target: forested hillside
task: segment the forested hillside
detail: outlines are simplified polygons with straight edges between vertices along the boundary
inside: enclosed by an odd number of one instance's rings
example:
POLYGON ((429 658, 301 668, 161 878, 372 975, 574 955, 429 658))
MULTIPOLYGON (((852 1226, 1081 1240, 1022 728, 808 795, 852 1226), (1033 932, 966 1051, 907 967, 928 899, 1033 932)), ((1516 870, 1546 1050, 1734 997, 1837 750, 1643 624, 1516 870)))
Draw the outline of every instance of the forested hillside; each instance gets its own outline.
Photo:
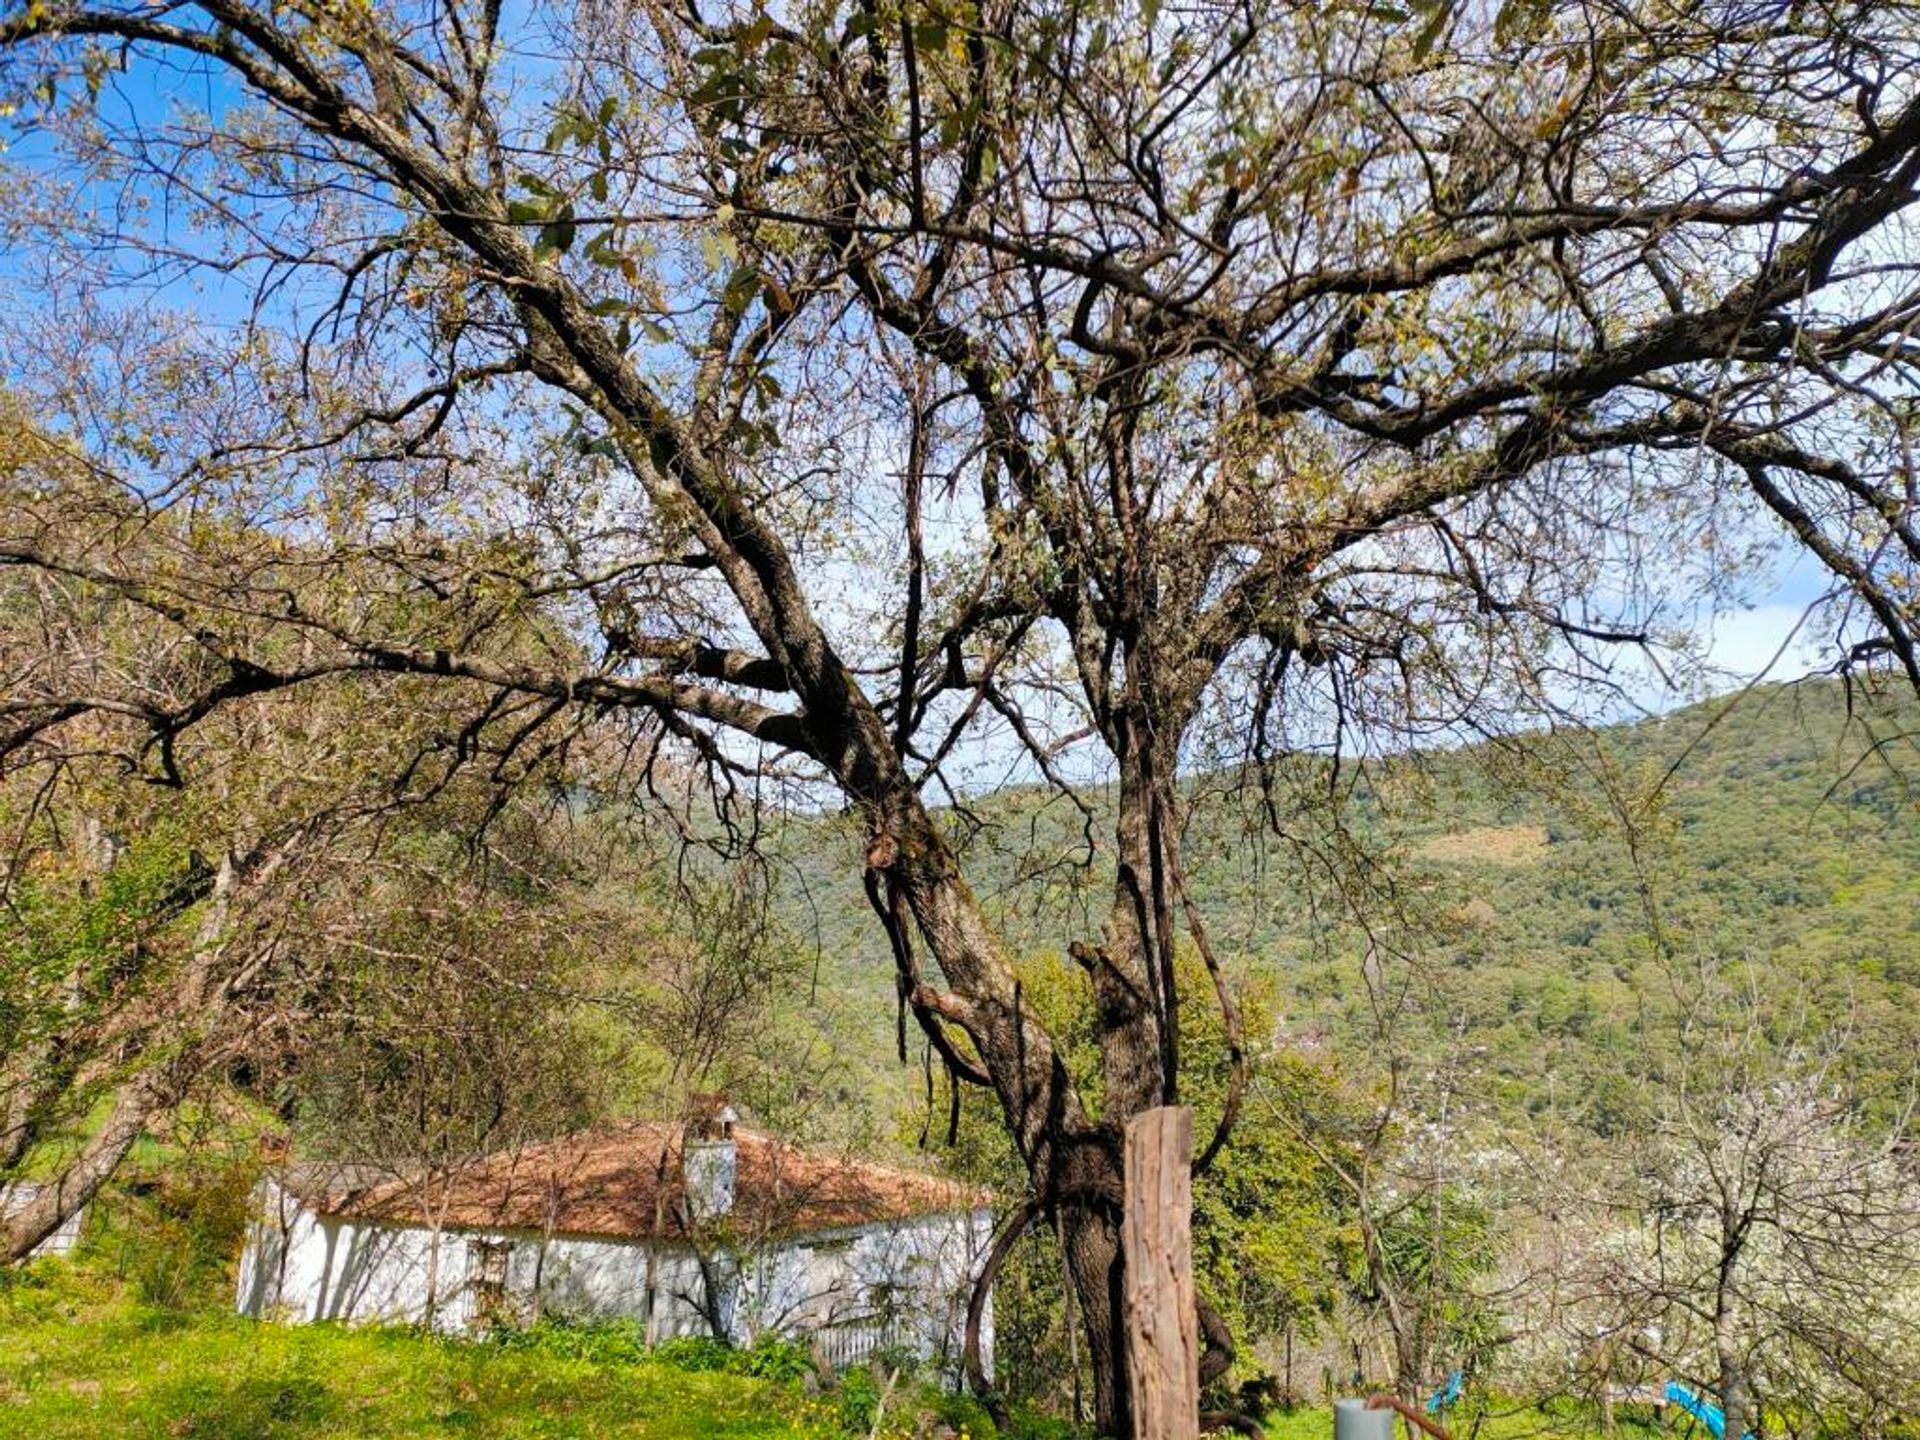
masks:
MULTIPOLYGON (((1702 965, 1749 967, 1762 983, 1800 994, 1809 1013, 1852 1011, 1862 1032, 1850 1058, 1885 1081, 1912 1070, 1920 1029, 1920 707, 1815 680, 1762 687, 1598 733, 1392 759, 1342 778, 1337 806, 1314 783, 1292 793, 1282 837, 1266 825, 1258 791, 1213 777, 1190 786, 1189 867, 1216 946, 1241 983, 1272 988, 1277 1042, 1363 1036, 1372 1030, 1364 920, 1380 943, 1373 970, 1401 1006, 1403 1028, 1421 1016, 1466 1039, 1486 1072, 1508 1080, 1498 1093, 1533 1110, 1572 1103, 1594 1110, 1618 1100, 1613 1086, 1583 1083, 1591 1060, 1631 1049, 1638 1018, 1702 965), (1334 883, 1359 874, 1367 897, 1344 911, 1334 883)), ((1000 791, 947 816, 967 840, 988 896, 1035 959, 1060 954, 1073 939, 1091 939, 1110 871, 1105 852, 1085 853, 1079 812, 1040 791, 1000 791)), ((884 937, 858 889, 857 836, 830 821, 798 823, 782 839, 779 902, 791 933, 819 946, 822 983, 839 998, 863 993, 876 1016, 892 1009, 893 972, 884 937)), ((891 1027, 877 1021, 847 1037, 880 1082, 898 1074, 891 1027)))

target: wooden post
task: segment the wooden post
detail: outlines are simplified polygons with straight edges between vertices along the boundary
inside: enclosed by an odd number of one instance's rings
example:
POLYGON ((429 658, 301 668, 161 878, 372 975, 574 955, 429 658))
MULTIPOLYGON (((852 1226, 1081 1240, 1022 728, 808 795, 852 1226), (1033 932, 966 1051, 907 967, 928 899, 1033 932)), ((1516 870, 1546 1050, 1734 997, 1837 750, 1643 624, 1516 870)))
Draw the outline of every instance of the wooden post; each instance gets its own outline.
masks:
POLYGON ((1198 1440, 1198 1324, 1192 1267, 1191 1210, 1192 1110, 1185 1107, 1162 1107, 1138 1113, 1125 1127, 1123 1246, 1125 1268, 1132 1434, 1139 1440, 1198 1440))

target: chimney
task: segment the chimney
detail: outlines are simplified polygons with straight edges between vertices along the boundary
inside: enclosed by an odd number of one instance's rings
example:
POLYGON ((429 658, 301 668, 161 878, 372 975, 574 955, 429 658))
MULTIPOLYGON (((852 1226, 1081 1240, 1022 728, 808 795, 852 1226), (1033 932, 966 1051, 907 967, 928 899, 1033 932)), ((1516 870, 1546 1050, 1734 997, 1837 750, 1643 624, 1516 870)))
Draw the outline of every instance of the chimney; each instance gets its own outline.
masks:
POLYGON ((682 1165, 689 1211, 696 1223, 727 1215, 734 1208, 738 1163, 733 1131, 738 1118, 736 1112, 722 1101, 718 1108, 688 1126, 684 1143, 682 1165))

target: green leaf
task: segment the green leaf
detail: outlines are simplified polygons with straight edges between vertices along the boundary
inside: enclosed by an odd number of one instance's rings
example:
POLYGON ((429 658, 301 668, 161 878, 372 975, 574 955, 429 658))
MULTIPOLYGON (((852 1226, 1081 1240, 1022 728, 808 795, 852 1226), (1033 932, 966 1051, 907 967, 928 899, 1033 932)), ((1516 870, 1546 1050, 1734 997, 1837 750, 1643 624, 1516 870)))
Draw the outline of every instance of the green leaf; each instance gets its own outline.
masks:
POLYGON ((711 74, 692 92, 689 101, 696 106, 716 106, 740 94, 742 86, 740 77, 734 69, 715 66, 711 74))
POLYGON ((742 265, 731 274, 722 292, 722 301, 730 311, 736 314, 742 313, 751 305, 762 289, 762 281, 757 271, 749 265, 742 265))
POLYGON ((1552 0, 1504 0, 1495 20, 1494 35, 1497 43, 1504 44, 1531 39, 1538 34, 1552 14, 1552 0))
POLYGON ((547 252, 563 254, 570 250, 577 236, 577 230, 572 203, 567 201, 553 219, 541 228, 536 248, 547 252))

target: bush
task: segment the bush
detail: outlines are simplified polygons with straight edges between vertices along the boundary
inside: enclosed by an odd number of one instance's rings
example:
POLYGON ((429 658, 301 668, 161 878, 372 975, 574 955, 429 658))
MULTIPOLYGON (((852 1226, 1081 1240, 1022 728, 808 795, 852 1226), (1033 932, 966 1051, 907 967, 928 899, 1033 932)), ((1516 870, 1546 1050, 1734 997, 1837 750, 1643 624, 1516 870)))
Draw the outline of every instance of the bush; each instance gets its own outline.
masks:
POLYGON ((810 1348, 800 1340, 764 1330, 745 1351, 734 1352, 732 1370, 756 1378, 785 1382, 797 1382, 815 1370, 810 1348))
POLYGON ((70 1291, 81 1290, 81 1278, 70 1263, 56 1260, 43 1260, 29 1264, 0 1268, 0 1301, 7 1323, 19 1325, 38 1324, 70 1319, 75 1309, 70 1291))
POLYGON ((807 1342, 769 1330, 763 1332, 744 1350, 723 1339, 705 1335, 675 1336, 648 1348, 643 1323, 632 1319, 584 1321, 547 1317, 527 1328, 503 1327, 490 1333, 489 1342, 503 1349, 548 1355, 605 1366, 636 1365, 652 1360, 691 1372, 719 1372, 784 1383, 799 1382, 814 1373, 816 1367, 807 1342))
POLYGON ((689 1371, 730 1371, 736 1367, 738 1353, 728 1341, 709 1336, 690 1335, 674 1337, 659 1343, 652 1353, 661 1361, 689 1371))
POLYGON ((523 1330, 504 1326, 491 1332, 491 1340, 501 1348, 609 1366, 642 1364, 648 1357, 644 1329, 637 1320, 625 1319, 585 1322, 546 1318, 523 1330))
POLYGON ((881 1386, 872 1368, 856 1367, 845 1372, 840 1381, 837 1409, 837 1421, 841 1430, 851 1436, 864 1437, 871 1433, 881 1402, 881 1386))
POLYGON ((972 1394, 928 1387, 923 1393, 922 1405, 931 1418, 971 1440, 999 1440, 1000 1433, 986 1409, 972 1394))
POLYGON ((1090 1440, 1091 1431, 1062 1417, 1047 1414, 1030 1407, 1021 1407, 1012 1413, 1005 1429, 1000 1432, 1000 1440, 1090 1440))
POLYGON ((243 1240, 257 1167, 250 1161, 184 1168, 149 1184, 125 1187, 103 1210, 89 1243, 130 1284, 139 1300, 152 1308, 174 1314, 226 1304, 225 1284, 243 1240))

